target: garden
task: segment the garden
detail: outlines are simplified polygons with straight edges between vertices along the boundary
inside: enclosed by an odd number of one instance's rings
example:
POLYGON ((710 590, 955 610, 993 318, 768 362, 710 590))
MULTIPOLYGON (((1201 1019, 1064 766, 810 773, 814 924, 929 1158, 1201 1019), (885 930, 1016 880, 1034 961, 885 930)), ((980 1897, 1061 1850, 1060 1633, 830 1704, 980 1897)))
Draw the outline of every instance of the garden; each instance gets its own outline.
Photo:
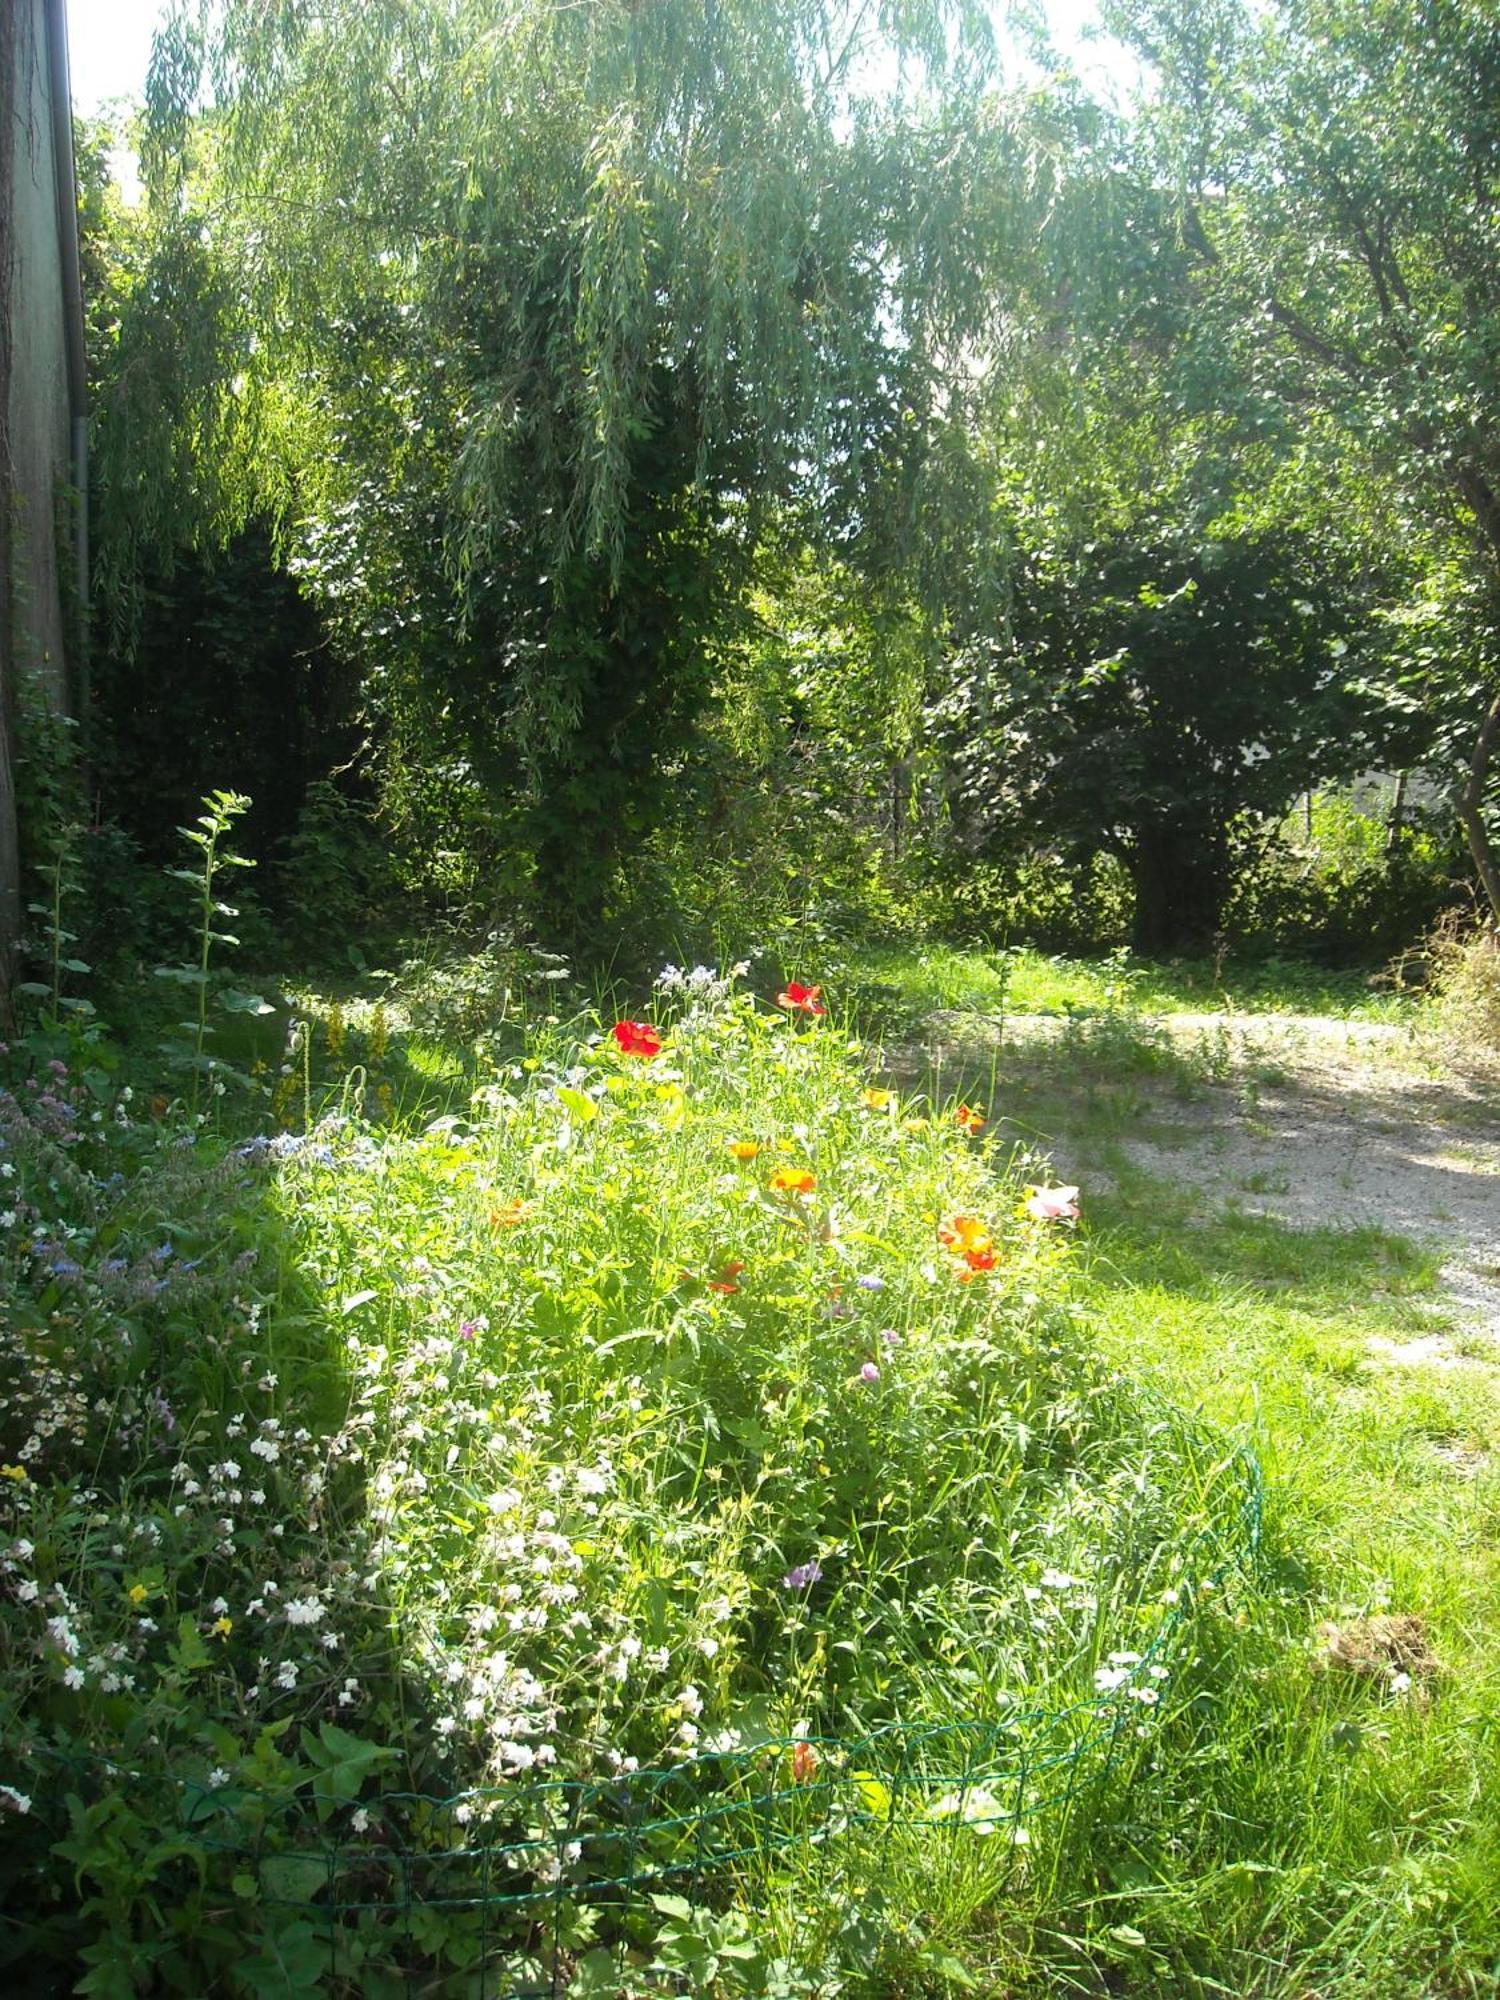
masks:
POLYGON ((553 2000, 933 1995, 1478 2000, 1500 1981, 1500 995, 1497 261, 1490 222, 1500 41, 1479 0, 1445 0, 1436 39, 1404 0, 1100 7, 1122 92, 1101 91, 1059 10, 1008 25, 966 6, 494 6, 485 0, 164 7, 142 100, 76 129, 91 396, 93 565, 71 702, 19 670, 12 698, 21 901, 0 1037, 0 1968, 16 1994, 553 2000))

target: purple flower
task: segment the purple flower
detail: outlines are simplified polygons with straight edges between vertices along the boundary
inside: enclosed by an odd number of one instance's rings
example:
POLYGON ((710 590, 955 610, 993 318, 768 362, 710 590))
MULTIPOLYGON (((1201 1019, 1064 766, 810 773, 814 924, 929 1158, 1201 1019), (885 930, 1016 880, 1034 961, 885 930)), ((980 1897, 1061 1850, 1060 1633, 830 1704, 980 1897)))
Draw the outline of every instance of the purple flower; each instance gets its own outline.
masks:
POLYGON ((856 1281, 858 1288, 868 1292, 878 1292, 882 1290, 884 1282, 879 1275, 872 1274, 858 1277, 856 1281))
POLYGON ((867 1360, 861 1366, 860 1373, 861 1379, 868 1384, 873 1384, 879 1381, 880 1371, 876 1363, 872 1360, 867 1360))
POLYGON ((893 1348, 900 1344, 900 1334, 894 1329, 888 1328, 881 1331, 880 1338, 887 1348, 893 1348))
POLYGON ((471 1341, 476 1335, 478 1330, 477 1323, 472 1320, 466 1319, 460 1322, 458 1330, 460 1338, 471 1341))
POLYGON ((783 1588, 796 1591, 808 1589, 822 1579, 823 1572, 820 1563, 815 1558, 790 1570, 782 1578, 783 1588))

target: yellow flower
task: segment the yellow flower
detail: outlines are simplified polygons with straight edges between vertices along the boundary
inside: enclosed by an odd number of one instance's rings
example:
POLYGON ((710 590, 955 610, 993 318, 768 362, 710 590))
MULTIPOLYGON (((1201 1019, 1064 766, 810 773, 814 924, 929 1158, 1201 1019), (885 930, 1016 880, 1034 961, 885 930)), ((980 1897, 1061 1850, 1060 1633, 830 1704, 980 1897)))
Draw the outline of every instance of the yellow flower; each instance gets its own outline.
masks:
POLYGON ((149 1595, 148 1588, 144 1584, 138 1583, 129 1588, 127 1595, 131 1603, 136 1606, 140 1606, 146 1602, 149 1595))
POLYGON ((868 1109, 879 1112, 888 1109, 894 1101, 894 1094, 891 1090, 875 1087, 868 1087, 863 1094, 863 1102, 868 1109))
POLYGON ((810 1194, 817 1186, 816 1176, 807 1169, 793 1168, 779 1168, 771 1175, 769 1185, 772 1191, 800 1196, 810 1194))
POLYGON ((728 1149, 734 1159, 740 1162, 751 1162, 758 1156, 760 1149, 758 1143, 746 1141, 734 1141, 728 1143, 728 1149))
POLYGON ((216 1620, 212 1629, 219 1638, 227 1638, 233 1630, 233 1620, 226 1616, 221 1616, 216 1620))
POLYGON ((19 1465, 4 1464, 0 1466, 0 1477, 18 1484, 26 1482, 29 1476, 25 1468, 19 1465))

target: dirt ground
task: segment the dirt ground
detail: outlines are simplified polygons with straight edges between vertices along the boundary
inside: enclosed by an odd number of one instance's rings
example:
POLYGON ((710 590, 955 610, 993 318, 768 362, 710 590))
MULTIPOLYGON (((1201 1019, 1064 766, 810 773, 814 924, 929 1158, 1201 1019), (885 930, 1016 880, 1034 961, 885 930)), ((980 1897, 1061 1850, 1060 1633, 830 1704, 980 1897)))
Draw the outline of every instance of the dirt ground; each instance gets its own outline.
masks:
MULTIPOLYGON (((1445 1284, 1467 1355, 1492 1341, 1500 1361, 1500 1082, 1453 1071, 1445 1049, 1402 1028, 1316 1016, 1172 1015, 1137 1025, 1137 1032, 1178 1060, 1174 1074, 1131 1077, 1132 1114, 1116 1122, 1105 1149, 1087 1118, 1069 1119, 1065 1097, 1091 1069, 1086 1035, 1054 1018, 1017 1016, 1005 1022, 1001 1058, 1044 1063, 1061 1096, 1048 1146, 1060 1174, 1085 1186, 1101 1184, 1101 1152, 1109 1149, 1137 1169, 1196 1189, 1209 1209, 1234 1208, 1301 1226, 1378 1227, 1442 1249, 1445 1284)), ((1434 1334, 1390 1352, 1391 1360, 1457 1364, 1461 1350, 1434 1334)))

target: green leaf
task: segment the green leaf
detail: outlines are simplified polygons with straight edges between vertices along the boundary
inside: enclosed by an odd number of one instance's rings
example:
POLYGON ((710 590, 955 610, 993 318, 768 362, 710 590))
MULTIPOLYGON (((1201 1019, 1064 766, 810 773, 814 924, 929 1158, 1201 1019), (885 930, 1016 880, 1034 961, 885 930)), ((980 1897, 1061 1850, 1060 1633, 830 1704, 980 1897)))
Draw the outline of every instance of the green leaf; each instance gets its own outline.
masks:
POLYGON ((330 1965, 329 1942, 311 1923, 298 1919, 265 1938, 261 1953, 237 1967, 237 1976, 262 2000, 284 2000, 292 1994, 317 1992, 330 1965))
POLYGON ((168 1648, 169 1658, 179 1671, 188 1673, 200 1670, 211 1664, 211 1657, 193 1618, 184 1613, 178 1622, 178 1641, 168 1648))
POLYGON ((557 1086, 556 1096, 573 1118, 583 1125, 591 1124, 597 1117, 599 1108, 596 1101, 584 1093, 566 1086, 557 1086))
POLYGON ((228 1012, 256 1016, 263 1016, 273 1013, 274 1009, 262 996, 237 989, 225 989, 218 997, 218 1004, 228 1012))
POLYGON ((851 1774, 866 1810, 876 1817, 885 1820, 890 1820, 894 1802, 890 1788, 868 1771, 856 1771, 851 1774))
POLYGON ((397 1757, 395 1749, 363 1740, 329 1722, 323 1722, 316 1737, 306 1727, 299 1732, 303 1754, 314 1767, 313 1792, 320 1817, 326 1818, 335 1806, 353 1802, 368 1776, 397 1757))
POLYGON ((252 1895, 262 1889, 269 1898, 280 1903, 296 1904, 309 1902, 329 1884, 329 1867, 324 1859, 309 1855, 286 1854, 266 1856, 261 1860, 259 1885, 252 1880, 252 1895))
POLYGON ((922 1967, 947 1983, 963 1991, 976 1992, 980 1990, 979 1981, 952 1952, 943 1947, 928 1945, 921 1950, 919 1957, 922 1967))

